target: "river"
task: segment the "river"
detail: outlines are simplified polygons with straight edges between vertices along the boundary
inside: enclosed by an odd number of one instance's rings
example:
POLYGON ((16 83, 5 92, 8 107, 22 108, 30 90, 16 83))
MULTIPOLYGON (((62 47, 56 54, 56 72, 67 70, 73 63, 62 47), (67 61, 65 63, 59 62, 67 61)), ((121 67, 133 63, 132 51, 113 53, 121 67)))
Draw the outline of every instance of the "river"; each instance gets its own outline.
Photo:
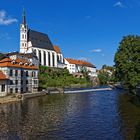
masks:
POLYGON ((118 100, 119 90, 113 90, 111 91, 101 91, 86 93, 64 94, 63 95, 59 94, 53 94, 46 96, 35 98, 30 99, 22 102, 0 105, 0 140, 123 140, 123 136, 121 130, 121 122, 120 115, 118 107, 118 100))

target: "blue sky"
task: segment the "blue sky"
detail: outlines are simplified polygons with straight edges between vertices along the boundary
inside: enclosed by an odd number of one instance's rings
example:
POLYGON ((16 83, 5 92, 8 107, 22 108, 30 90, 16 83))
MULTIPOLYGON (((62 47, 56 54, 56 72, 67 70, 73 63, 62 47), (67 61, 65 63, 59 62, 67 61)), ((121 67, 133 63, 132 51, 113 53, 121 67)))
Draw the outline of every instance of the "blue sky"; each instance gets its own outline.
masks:
POLYGON ((140 0, 1 0, 0 9, 0 52, 19 51, 19 28, 21 21, 22 10, 24 6, 26 11, 27 23, 29 28, 46 33, 48 34, 51 40, 54 45, 58 45, 61 49, 65 57, 68 57, 76 59, 84 59, 95 64, 99 68, 104 64, 113 65, 114 55, 123 36, 131 34, 138 35, 140 34, 140 0))

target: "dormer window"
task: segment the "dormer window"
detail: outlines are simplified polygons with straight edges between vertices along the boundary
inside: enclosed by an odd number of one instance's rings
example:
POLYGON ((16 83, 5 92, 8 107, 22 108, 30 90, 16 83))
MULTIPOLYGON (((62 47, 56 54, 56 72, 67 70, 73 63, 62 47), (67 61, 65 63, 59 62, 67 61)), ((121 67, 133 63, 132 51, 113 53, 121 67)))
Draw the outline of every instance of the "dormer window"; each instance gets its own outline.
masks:
POLYGON ((23 64, 26 66, 29 64, 27 63, 23 64))
POLYGON ((24 62, 20 62, 19 65, 22 65, 23 63, 24 62))
POLYGON ((11 63, 14 64, 16 63, 14 59, 11 63))

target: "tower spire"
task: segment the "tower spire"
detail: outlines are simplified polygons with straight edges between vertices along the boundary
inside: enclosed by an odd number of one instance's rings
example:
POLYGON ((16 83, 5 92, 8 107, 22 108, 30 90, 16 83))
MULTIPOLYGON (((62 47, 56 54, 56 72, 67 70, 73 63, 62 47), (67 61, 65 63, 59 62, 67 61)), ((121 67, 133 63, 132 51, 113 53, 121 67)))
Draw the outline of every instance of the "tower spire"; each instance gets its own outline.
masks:
POLYGON ((25 9, 23 7, 22 19, 22 24, 26 25, 26 18, 25 9))

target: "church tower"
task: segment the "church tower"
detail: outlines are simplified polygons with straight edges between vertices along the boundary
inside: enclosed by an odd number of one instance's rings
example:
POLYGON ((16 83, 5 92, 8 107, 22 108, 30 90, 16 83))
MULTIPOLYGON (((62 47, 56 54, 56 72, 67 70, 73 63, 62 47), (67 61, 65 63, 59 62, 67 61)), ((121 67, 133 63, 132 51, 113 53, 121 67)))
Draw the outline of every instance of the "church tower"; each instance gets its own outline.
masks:
POLYGON ((22 22, 20 26, 20 53, 26 53, 28 49, 28 41, 27 43, 28 39, 27 41, 28 37, 27 35, 28 31, 28 28, 26 22, 26 18, 25 11, 23 8, 22 18, 22 22))

